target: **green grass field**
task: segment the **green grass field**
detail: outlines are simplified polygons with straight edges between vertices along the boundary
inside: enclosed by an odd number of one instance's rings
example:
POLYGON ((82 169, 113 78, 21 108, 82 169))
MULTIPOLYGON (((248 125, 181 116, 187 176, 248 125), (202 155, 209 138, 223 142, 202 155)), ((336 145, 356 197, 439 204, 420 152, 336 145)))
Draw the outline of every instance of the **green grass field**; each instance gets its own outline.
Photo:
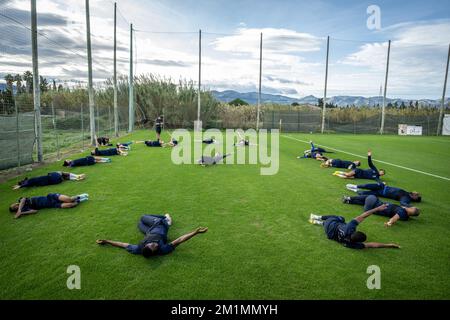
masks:
MULTIPOLYGON (((326 239, 323 229, 307 222, 310 213, 338 214, 350 219, 362 212, 362 207, 341 204, 341 196, 349 193, 345 188, 347 181, 332 176, 333 169, 321 169, 317 161, 295 158, 309 145, 286 137, 315 142, 364 156, 369 147, 373 149, 373 158, 450 178, 450 139, 442 137, 400 137, 396 136, 283 134, 280 138, 280 169, 276 176, 261 176, 257 165, 224 165, 207 168, 191 165, 174 165, 170 160, 171 149, 148 148, 143 145, 134 145, 128 157, 113 157, 113 163, 73 169, 74 173, 87 173, 87 180, 80 182, 65 182, 59 185, 12 192, 11 187, 18 179, 0 185, 0 201, 3 209, 0 218, 0 299, 450 299, 450 216, 449 181, 388 165, 376 165, 387 170, 385 181, 390 185, 423 192, 422 215, 408 222, 400 222, 389 230, 384 227, 385 218, 376 216, 369 217, 359 228, 368 234, 368 241, 395 242, 403 247, 399 250, 387 249, 351 250, 326 239), (178 247, 173 254, 148 260, 117 248, 97 246, 95 239, 103 238, 136 243, 143 238, 136 226, 142 213, 171 213, 174 223, 169 232, 169 239, 174 239, 198 226, 208 226, 209 231, 178 247), (14 220, 7 206, 21 196, 46 195, 49 191, 72 195, 88 192, 91 200, 71 210, 46 209, 36 215, 14 220), (370 264, 381 267, 381 290, 370 290, 366 288, 367 268, 370 264), (78 265, 81 269, 81 290, 69 290, 66 286, 68 265, 78 265)), ((60 162, 32 171, 30 177, 62 169, 60 162)), ((149 132, 142 131, 121 140, 138 140, 150 137, 149 132)), ((333 157, 353 160, 353 156, 337 153, 333 157)))

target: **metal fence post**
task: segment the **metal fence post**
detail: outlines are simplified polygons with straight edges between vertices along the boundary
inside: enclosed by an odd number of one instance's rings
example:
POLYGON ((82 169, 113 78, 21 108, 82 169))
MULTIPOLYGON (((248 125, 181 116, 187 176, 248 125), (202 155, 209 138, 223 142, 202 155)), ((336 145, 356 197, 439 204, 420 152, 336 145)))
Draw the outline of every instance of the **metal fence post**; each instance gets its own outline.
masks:
POLYGON ((60 160, 60 156, 59 139, 57 130, 56 117, 54 107, 54 103, 52 100, 51 104, 52 110, 52 119, 54 131, 55 136, 56 140, 57 154, 57 159, 60 160))
POLYGON ((85 147, 84 149, 84 121, 83 108, 83 104, 81 104, 81 123, 82 139, 82 150, 84 151, 85 147))
POLYGON ((389 40, 388 45, 387 57, 386 70, 385 77, 384 92, 383 99, 382 112, 381 119, 380 134, 384 134, 385 118, 386 98, 387 94, 388 75, 389 73, 390 54, 391 48, 391 40, 389 40))
POLYGON ((17 149, 17 166, 19 167, 21 166, 20 151, 20 139, 19 120, 19 116, 17 104, 15 99, 14 101, 16 118, 16 131, 17 149))

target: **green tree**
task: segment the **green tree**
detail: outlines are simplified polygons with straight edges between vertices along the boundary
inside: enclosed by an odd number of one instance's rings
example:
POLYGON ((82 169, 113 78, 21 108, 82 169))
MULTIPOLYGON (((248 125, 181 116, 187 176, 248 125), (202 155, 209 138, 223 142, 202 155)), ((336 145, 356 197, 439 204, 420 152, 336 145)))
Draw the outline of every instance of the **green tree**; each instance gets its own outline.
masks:
POLYGON ((49 85, 47 79, 42 76, 40 76, 40 91, 43 92, 47 92, 49 88, 49 85))
POLYGON ((230 105, 237 106, 248 105, 250 104, 245 101, 239 98, 237 98, 233 100, 228 103, 230 105))
POLYGON ((298 102, 294 102, 290 105, 294 107, 296 106, 300 106, 300 104, 298 102))
POLYGON ((20 94, 22 91, 22 78, 20 74, 16 74, 14 77, 14 81, 16 82, 17 94, 20 94))
POLYGON ((6 81, 7 90, 11 91, 12 93, 13 87, 14 77, 10 74, 8 74, 4 76, 4 80, 6 81))
POLYGON ((26 87, 26 92, 30 94, 33 92, 33 74, 29 71, 25 71, 22 77, 23 81, 25 81, 26 87))

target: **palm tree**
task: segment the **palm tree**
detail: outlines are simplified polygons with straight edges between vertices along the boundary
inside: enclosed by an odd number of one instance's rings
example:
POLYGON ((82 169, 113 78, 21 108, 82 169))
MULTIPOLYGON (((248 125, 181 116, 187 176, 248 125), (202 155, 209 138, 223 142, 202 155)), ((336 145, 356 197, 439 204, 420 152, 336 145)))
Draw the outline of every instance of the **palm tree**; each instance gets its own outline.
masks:
POLYGON ((26 92, 30 94, 32 93, 33 89, 33 74, 29 71, 25 71, 22 78, 26 83, 26 92))
POLYGON ((16 74, 14 77, 14 81, 16 82, 17 94, 18 94, 22 92, 22 78, 20 74, 16 74))
POLYGON ((4 79, 6 82, 7 86, 7 90, 11 91, 12 92, 13 85, 14 79, 14 77, 10 74, 6 74, 8 75, 5 75, 4 79))

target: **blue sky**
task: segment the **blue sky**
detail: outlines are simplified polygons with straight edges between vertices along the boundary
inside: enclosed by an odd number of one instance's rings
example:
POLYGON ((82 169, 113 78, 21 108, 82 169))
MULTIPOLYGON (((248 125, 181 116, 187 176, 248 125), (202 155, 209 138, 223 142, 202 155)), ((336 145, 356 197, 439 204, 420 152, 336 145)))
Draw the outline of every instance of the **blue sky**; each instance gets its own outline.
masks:
MULTIPOLYGON (((154 73, 177 80, 183 78, 197 80, 198 65, 198 43, 196 31, 201 28, 203 32, 203 85, 208 88, 221 90, 256 91, 258 76, 259 34, 263 31, 263 91, 297 97, 313 94, 320 97, 323 93, 326 36, 330 35, 329 95, 356 95, 371 96, 378 95, 383 82, 388 39, 392 39, 391 66, 387 94, 392 97, 415 98, 439 98, 442 94, 446 57, 450 40, 450 0, 409 1, 344 1, 297 1, 251 0, 242 1, 222 0, 119 0, 119 71, 128 74, 128 22, 133 22, 136 29, 137 73, 154 73), (369 16, 366 11, 369 5, 379 5, 381 16, 381 30, 369 30, 366 23, 369 16)), ((41 74, 61 81, 86 80, 85 53, 84 1, 38 0, 38 12, 41 18, 41 30, 65 47, 60 47, 44 38, 40 39, 41 74), (67 20, 56 27, 49 22, 53 19, 67 20)), ((112 0, 91 0, 91 8, 94 54, 94 76, 97 81, 110 77, 112 72, 112 0)), ((6 29, 8 48, 0 52, 0 73, 20 72, 28 68, 30 62, 25 45, 20 53, 14 51, 27 35, 10 24, 6 29)), ((22 18, 17 10, 29 10, 29 0, 0 0, 0 12, 22 18)))

